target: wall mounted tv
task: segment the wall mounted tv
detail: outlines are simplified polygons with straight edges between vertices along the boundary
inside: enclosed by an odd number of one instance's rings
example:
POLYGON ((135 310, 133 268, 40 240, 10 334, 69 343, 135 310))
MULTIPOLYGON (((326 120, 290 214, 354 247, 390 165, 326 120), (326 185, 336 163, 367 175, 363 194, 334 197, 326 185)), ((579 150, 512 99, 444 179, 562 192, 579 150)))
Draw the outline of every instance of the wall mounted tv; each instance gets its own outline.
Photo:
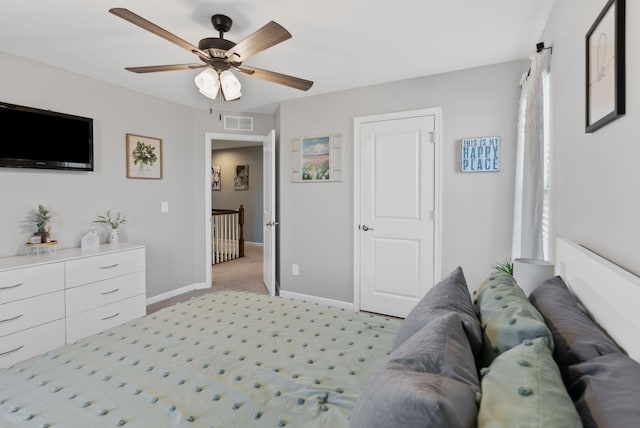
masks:
POLYGON ((87 171, 93 171, 94 167, 93 156, 93 119, 29 107, 21 106, 0 102, 0 167, 56 169, 87 171))

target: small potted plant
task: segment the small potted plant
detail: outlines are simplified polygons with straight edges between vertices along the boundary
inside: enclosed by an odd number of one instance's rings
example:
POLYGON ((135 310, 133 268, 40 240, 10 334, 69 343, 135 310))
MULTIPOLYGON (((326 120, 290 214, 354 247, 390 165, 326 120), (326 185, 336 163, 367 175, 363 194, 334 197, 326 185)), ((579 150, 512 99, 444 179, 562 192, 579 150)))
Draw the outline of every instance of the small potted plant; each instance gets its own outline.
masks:
POLYGON ((501 272, 506 273, 512 276, 513 276, 513 263, 511 259, 507 258, 504 262, 500 263, 497 264, 493 266, 495 272, 501 272))
POLYGON ((37 230, 32 236, 37 238, 30 241, 33 242, 38 241, 38 243, 44 243, 48 242, 51 226, 47 227, 47 223, 51 220, 50 212, 42 205, 38 205, 38 209, 33 216, 33 222, 35 223, 37 230))
POLYGON ((104 215, 99 215, 93 223, 101 223, 110 226, 110 242, 112 246, 117 246, 119 242, 119 233, 118 229, 120 225, 125 223, 126 219, 124 215, 119 212, 113 216, 109 209, 104 215))

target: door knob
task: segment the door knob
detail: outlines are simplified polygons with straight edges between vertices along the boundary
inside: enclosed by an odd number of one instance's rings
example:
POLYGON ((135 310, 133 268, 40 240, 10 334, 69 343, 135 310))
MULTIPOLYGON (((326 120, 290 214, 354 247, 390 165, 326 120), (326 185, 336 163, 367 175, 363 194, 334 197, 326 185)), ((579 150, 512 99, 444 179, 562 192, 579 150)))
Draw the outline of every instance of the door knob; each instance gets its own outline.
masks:
POLYGON ((373 231, 374 229, 367 226, 368 225, 363 225, 362 228, 363 231, 373 231))

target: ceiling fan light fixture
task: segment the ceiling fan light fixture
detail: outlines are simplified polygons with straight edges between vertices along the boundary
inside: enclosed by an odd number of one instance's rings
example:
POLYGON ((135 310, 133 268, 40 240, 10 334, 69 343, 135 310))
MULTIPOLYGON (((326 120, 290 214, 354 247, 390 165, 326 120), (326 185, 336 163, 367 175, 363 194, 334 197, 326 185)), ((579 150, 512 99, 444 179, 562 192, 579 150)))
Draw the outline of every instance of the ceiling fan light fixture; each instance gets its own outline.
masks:
POLYGON ((215 99, 219 91, 220 85, 220 80, 216 71, 211 68, 207 68, 196 76, 194 80, 196 85, 201 93, 207 97, 211 99, 215 99))
POLYGON ((219 79, 221 88, 225 98, 228 101, 235 100, 241 96, 241 83, 233 73, 229 70, 225 70, 220 73, 219 79))

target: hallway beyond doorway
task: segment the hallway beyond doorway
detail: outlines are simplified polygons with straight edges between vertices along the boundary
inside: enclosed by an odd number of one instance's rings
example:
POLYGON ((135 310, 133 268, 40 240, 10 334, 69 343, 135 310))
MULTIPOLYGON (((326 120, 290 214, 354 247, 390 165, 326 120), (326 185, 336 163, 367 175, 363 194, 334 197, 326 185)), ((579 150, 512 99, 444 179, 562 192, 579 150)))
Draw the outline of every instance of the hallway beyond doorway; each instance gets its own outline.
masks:
POLYGON ((147 315, 158 311, 163 308, 175 305, 209 293, 226 290, 238 290, 263 294, 268 294, 267 290, 262 280, 263 258, 263 245, 250 242, 245 242, 245 257, 215 265, 213 275, 213 285, 209 288, 196 290, 173 297, 147 306, 147 315))
POLYGON ((245 256, 241 258, 229 261, 212 266, 212 273, 213 281, 211 291, 215 291, 227 289, 238 290, 263 294, 267 294, 267 290, 263 282, 263 248, 262 244, 250 242, 245 242, 245 256))

